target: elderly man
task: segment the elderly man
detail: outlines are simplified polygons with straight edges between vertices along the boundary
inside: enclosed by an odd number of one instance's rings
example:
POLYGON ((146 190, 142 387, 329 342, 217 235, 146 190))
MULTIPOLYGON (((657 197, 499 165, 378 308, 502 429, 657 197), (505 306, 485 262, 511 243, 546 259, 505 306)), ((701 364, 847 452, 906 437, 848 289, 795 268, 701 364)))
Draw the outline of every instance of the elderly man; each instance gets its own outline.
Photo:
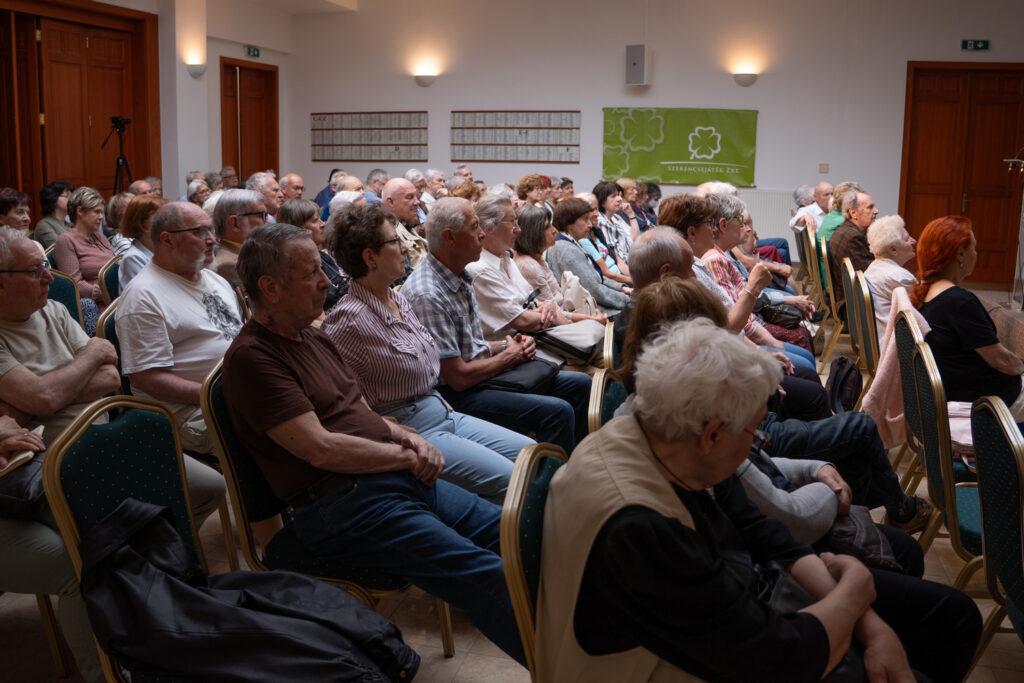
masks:
POLYGON ((532 337, 517 334, 499 342, 485 341, 470 276, 465 271, 467 265, 480 258, 484 234, 471 203, 461 198, 446 198, 438 201, 426 222, 426 237, 430 252, 405 283, 402 292, 411 304, 419 320, 433 335, 438 345, 441 359, 441 393, 456 410, 528 435, 534 432, 537 440, 555 443, 569 452, 586 433, 586 413, 591 379, 581 372, 558 372, 553 384, 546 394, 525 394, 480 387, 482 383, 525 362, 535 360, 535 343, 532 337))
MULTIPOLYGON (((416 189, 416 194, 418 198, 424 194, 426 187, 426 176, 418 169, 413 168, 405 172, 404 178, 412 183, 416 189)), ((421 226, 425 221, 426 217, 426 211, 421 200, 417 206, 418 222, 421 226)))
POLYGON ((813 201, 801 207, 789 222, 790 227, 795 229, 803 225, 814 230, 821 225, 823 220, 830 210, 830 204, 834 189, 832 184, 822 180, 815 186, 812 196, 813 201))
POLYGON ((427 169, 425 175, 426 183, 425 188, 420 196, 420 203, 425 213, 429 213, 435 202, 444 195, 444 190, 445 176, 443 172, 437 169, 427 169))
POLYGON ((316 195, 314 201, 322 208, 326 208, 334 194, 337 192, 337 182, 346 175, 345 170, 334 168, 329 174, 328 184, 316 195))
POLYGON ((128 193, 138 196, 141 195, 149 195, 153 194, 153 187, 145 180, 136 180, 129 185, 128 193))
POLYGON ((224 190, 239 188, 239 178, 236 169, 232 166, 225 166, 220 170, 220 174, 224 190))
POLYGON ((866 231, 879 213, 872 198, 864 192, 856 192, 850 204, 843 209, 845 220, 835 231, 827 243, 831 281, 830 286, 841 320, 845 320, 845 295, 842 285, 842 263, 845 258, 850 258, 855 270, 866 270, 874 259, 867 240, 866 231))
POLYGON ((206 267, 212 262, 215 243, 211 221, 201 208, 175 201, 158 209, 151 220, 152 259, 129 284, 121 296, 116 316, 116 327, 121 346, 122 370, 131 382, 133 393, 165 402, 177 419, 183 449, 202 454, 211 452, 212 446, 199 405, 201 383, 221 358, 241 327, 241 319, 235 294, 228 282, 206 267))
POLYGON ((304 192, 304 183, 302 177, 295 173, 289 173, 282 177, 279 185, 284 201, 292 199, 301 199, 304 192))
POLYGON ((403 244, 408 250, 407 259, 410 268, 415 269, 427 254, 428 250, 426 240, 417 233, 417 229, 421 227, 418 211, 419 206, 418 193, 412 182, 404 178, 395 178, 388 181, 384 186, 382 192, 382 198, 383 206, 391 211, 398 218, 399 223, 396 227, 397 233, 403 244))
MULTIPOLYGON (((44 450, 44 442, 52 442, 89 403, 116 389, 121 383, 116 369, 117 354, 109 341, 88 337, 70 315, 65 306, 46 297, 52 280, 47 261, 25 233, 0 225, 0 412, 11 417, 0 417, 0 461, 19 450, 44 450), (43 439, 20 428, 19 424, 30 427, 44 426, 43 439)), ((78 579, 45 499, 38 505, 31 519, 0 518, 0 590, 22 593, 53 594, 60 596, 57 615, 84 679, 90 683, 104 680, 84 602, 79 592, 78 579)))
POLYGON ((267 172, 255 172, 246 182, 246 189, 256 191, 263 195, 265 209, 268 214, 267 222, 276 222, 274 217, 284 200, 284 196, 273 172, 265 171, 267 172))
POLYGON ((361 395, 356 373, 348 368, 327 335, 310 324, 321 315, 329 281, 321 269, 319 254, 307 231, 287 225, 267 225, 253 230, 240 252, 238 270, 253 307, 253 319, 244 327, 226 354, 223 372, 224 391, 232 424, 278 497, 289 502, 292 521, 298 539, 320 558, 398 575, 465 612, 476 627, 520 663, 524 657, 505 582, 499 550, 499 507, 438 478, 445 464, 439 452, 416 433, 372 412, 361 395))
POLYGON ((462 164, 457 166, 452 174, 453 178, 457 177, 459 183, 465 180, 474 181, 472 170, 468 164, 462 164))
POLYGON ((265 208, 264 196, 256 191, 236 189, 225 191, 214 208, 212 219, 214 229, 218 242, 218 247, 212 267, 216 273, 233 285, 237 283, 236 263, 239 250, 249 232, 254 228, 267 222, 267 212, 265 208))
POLYGON ((368 206, 378 205, 382 203, 382 199, 380 195, 386 183, 390 180, 390 176, 385 170, 377 168, 370 171, 366 178, 365 187, 365 197, 368 206))
POLYGON ((144 180, 150 185, 151 189, 150 195, 157 197, 163 197, 163 188, 161 179, 154 176, 147 176, 144 180))

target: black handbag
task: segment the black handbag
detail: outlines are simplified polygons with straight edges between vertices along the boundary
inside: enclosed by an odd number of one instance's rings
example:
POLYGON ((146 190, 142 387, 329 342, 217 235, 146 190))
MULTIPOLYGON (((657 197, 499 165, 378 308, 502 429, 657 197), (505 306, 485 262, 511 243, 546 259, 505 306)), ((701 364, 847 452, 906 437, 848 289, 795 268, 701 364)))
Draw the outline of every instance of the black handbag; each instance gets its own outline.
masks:
POLYGON ((772 304, 763 296, 757 299, 753 310, 754 314, 759 316, 769 323, 788 329, 794 329, 800 326, 804 318, 800 310, 794 306, 784 303, 776 304, 772 304))
POLYGON ((535 359, 521 363, 515 367, 478 384, 476 388, 534 394, 545 394, 552 389, 558 371, 557 367, 547 361, 535 359))
POLYGON ((0 517, 4 518, 25 519, 34 519, 37 505, 44 496, 44 491, 42 479, 42 468, 45 451, 41 451, 35 454, 33 458, 0 478, 0 517))

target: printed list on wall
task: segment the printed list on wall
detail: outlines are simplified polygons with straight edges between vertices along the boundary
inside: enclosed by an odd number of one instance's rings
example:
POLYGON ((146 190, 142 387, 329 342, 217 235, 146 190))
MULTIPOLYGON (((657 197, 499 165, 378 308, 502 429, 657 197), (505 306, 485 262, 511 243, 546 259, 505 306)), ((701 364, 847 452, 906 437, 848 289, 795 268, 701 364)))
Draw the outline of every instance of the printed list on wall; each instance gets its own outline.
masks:
POLYGON ((427 162, 427 141, 428 114, 425 110, 399 112, 339 112, 311 114, 311 161, 394 161, 427 162))
POLYGON ((451 161, 578 163, 580 159, 580 110, 552 111, 531 110, 527 111, 451 111, 451 161))

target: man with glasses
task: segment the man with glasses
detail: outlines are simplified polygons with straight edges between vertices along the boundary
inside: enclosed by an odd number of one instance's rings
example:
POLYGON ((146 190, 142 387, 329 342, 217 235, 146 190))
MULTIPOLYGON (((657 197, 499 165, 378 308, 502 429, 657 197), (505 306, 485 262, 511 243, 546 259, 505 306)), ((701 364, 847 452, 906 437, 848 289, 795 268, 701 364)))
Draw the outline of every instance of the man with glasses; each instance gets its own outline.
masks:
POLYGON ((301 199, 304 192, 304 181, 297 173, 289 173, 282 177, 279 185, 283 196, 283 200, 287 201, 291 199, 301 199))
POLYGON ((227 190, 230 189, 237 189, 239 186, 239 180, 237 172, 235 168, 231 166, 226 166, 221 169, 220 173, 223 184, 223 189, 227 190))
MULTIPOLYGON (((199 406, 201 383, 221 358, 242 326, 236 295, 227 281, 206 267, 213 261, 215 242, 211 220, 200 207, 182 202, 173 202, 157 209, 151 220, 153 258, 130 283, 121 295, 116 313, 116 328, 121 347, 123 373, 129 378, 134 394, 165 402, 177 419, 182 449, 200 454, 211 453, 212 447, 199 406)), ((204 468, 209 487, 204 493, 205 502, 215 509, 224 491, 222 477, 212 470, 204 468)))
POLYGON ((212 220, 218 243, 218 247, 212 268, 219 275, 233 285, 238 281, 236 266, 239 250, 246 237, 252 229, 267 222, 267 214, 263 195, 255 191, 237 189, 225 191, 214 209, 212 220))

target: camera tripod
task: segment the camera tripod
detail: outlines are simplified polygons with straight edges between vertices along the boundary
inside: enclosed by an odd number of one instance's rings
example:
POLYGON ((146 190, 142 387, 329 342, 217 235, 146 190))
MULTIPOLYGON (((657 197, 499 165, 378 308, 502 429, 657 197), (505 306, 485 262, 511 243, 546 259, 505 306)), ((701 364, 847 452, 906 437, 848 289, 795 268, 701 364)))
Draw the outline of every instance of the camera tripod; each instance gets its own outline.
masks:
POLYGON ((124 137, 127 125, 131 123, 131 119, 120 117, 110 116, 112 127, 106 138, 100 147, 104 149, 115 131, 118 133, 119 147, 119 154, 116 160, 116 166, 115 179, 113 189, 115 195, 124 191, 133 181, 128 160, 124 154, 124 137))

